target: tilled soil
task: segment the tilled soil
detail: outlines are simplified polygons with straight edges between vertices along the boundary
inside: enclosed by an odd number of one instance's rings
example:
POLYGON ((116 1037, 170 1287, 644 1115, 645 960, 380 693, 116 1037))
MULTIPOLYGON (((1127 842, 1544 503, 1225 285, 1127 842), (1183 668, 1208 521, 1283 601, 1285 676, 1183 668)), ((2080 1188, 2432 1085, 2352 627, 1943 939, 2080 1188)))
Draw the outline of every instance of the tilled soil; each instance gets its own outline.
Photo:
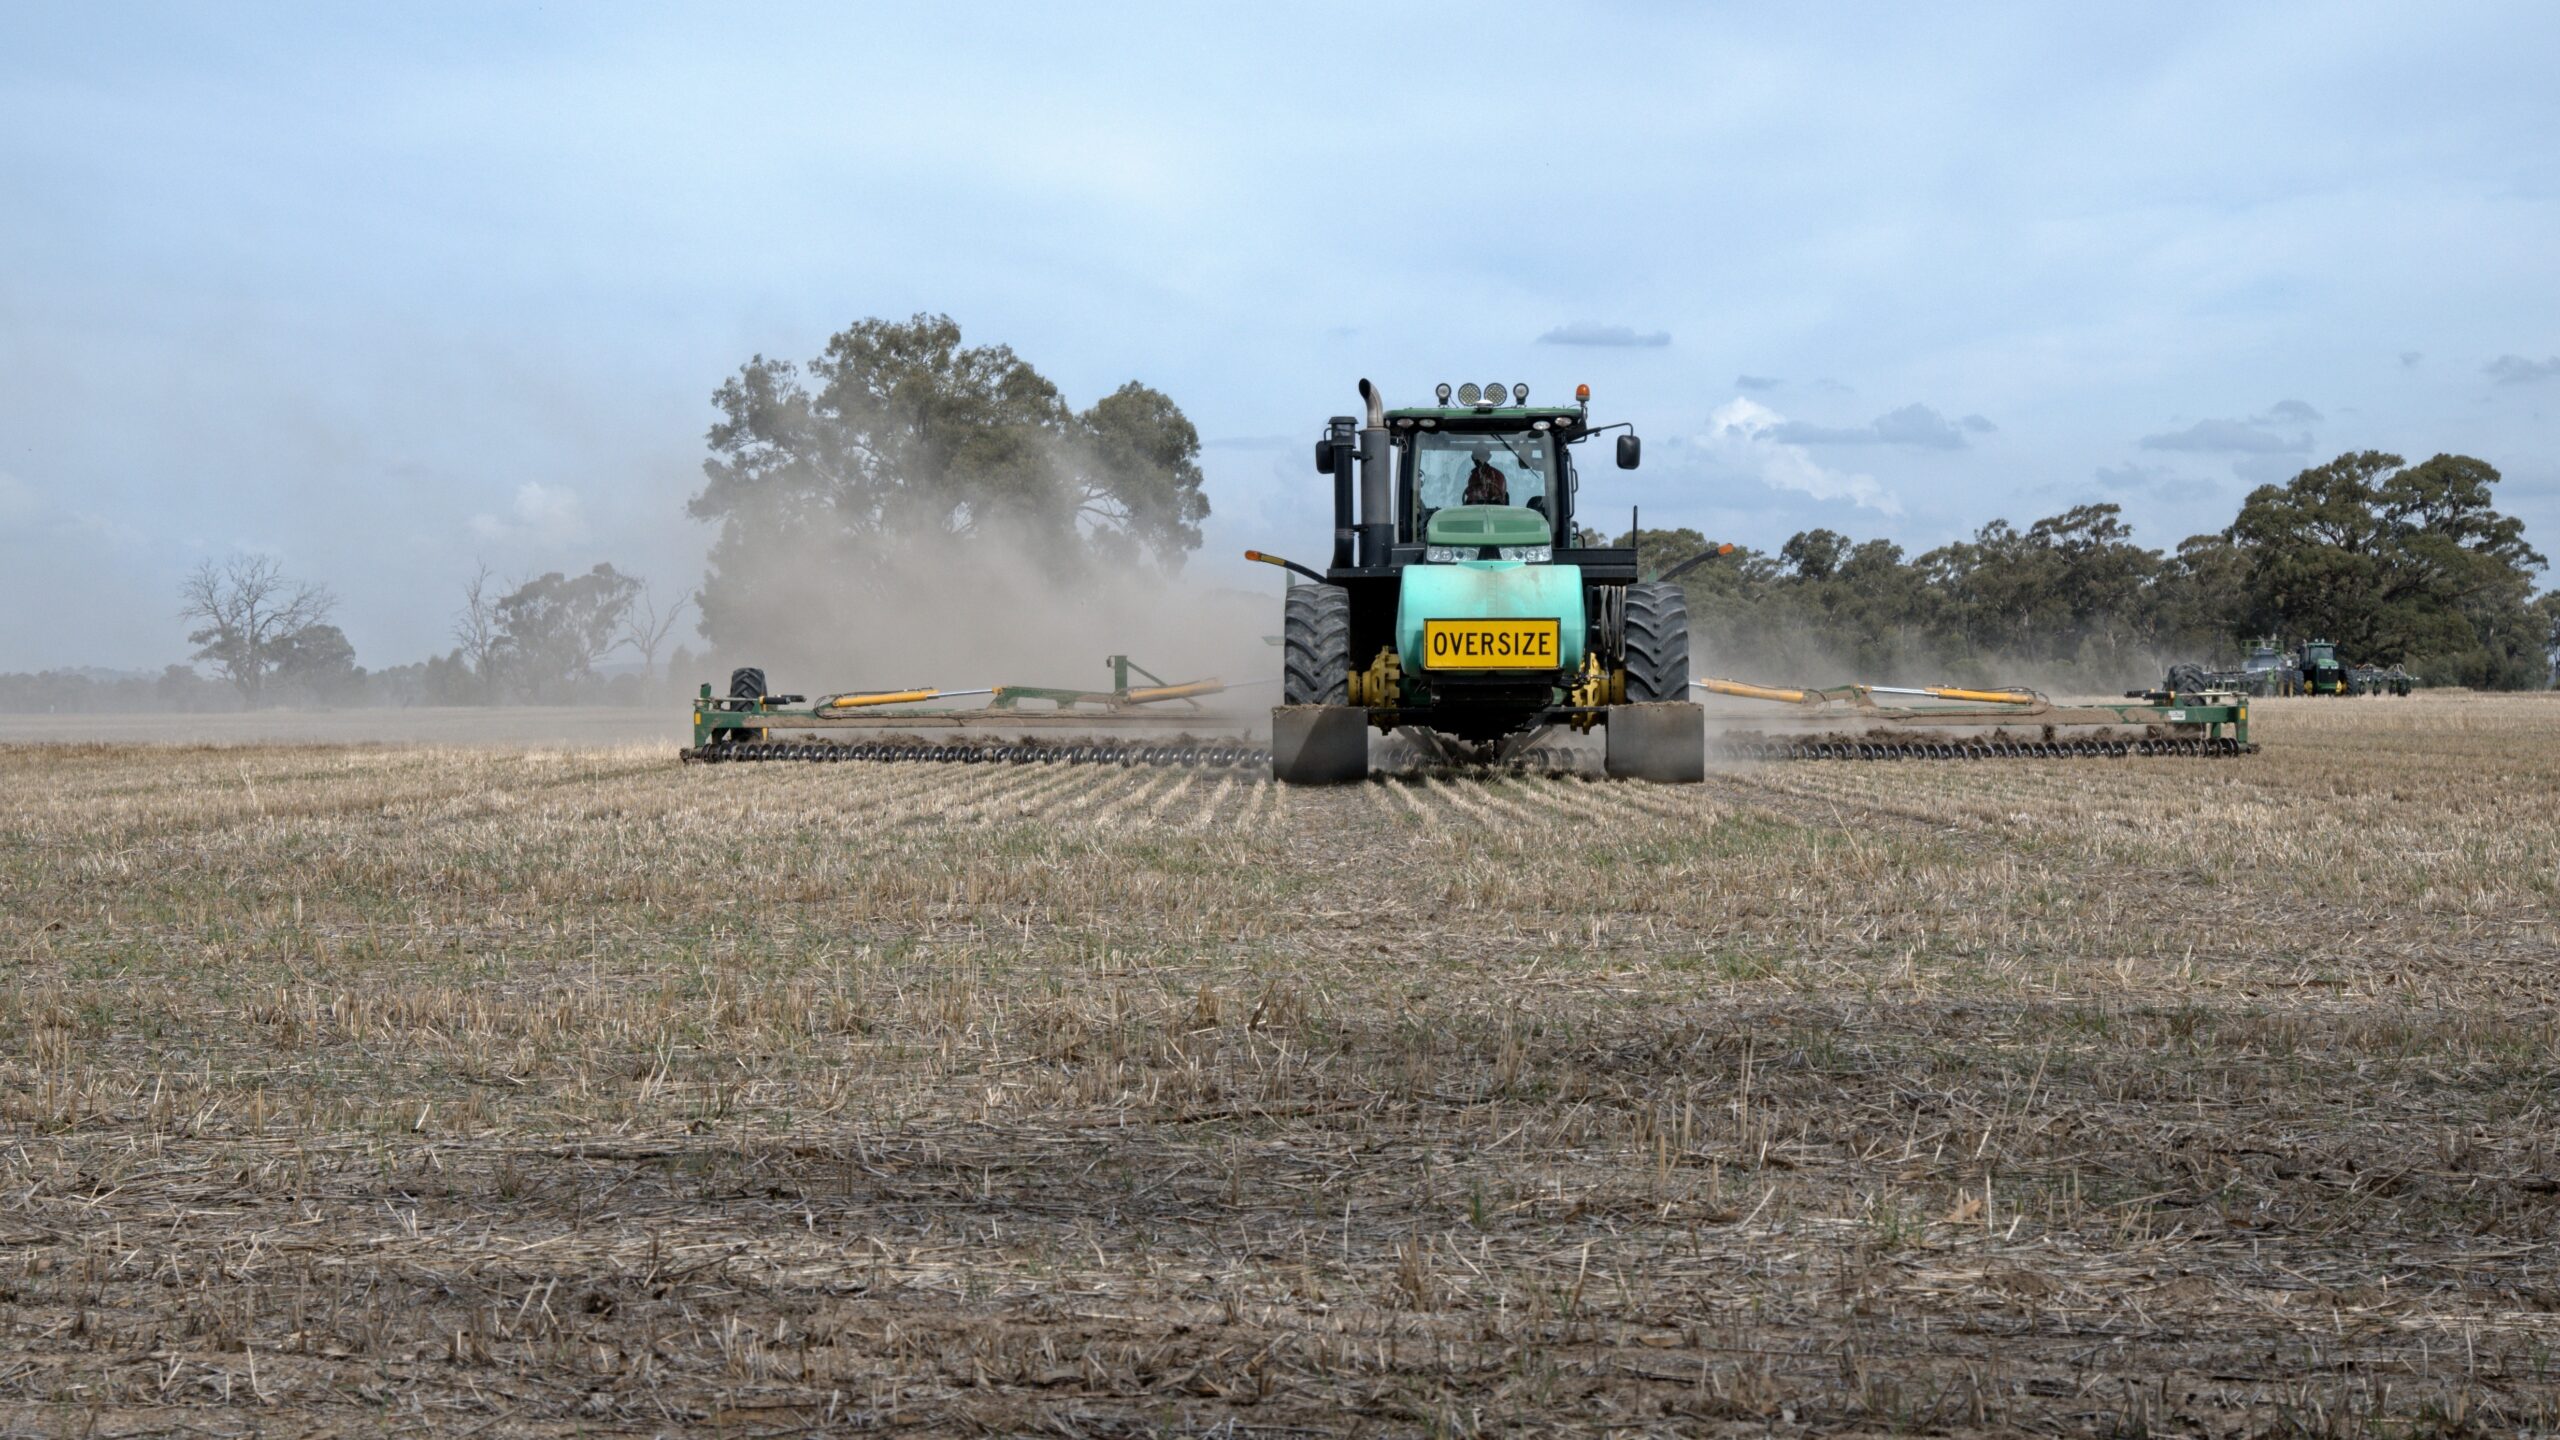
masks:
POLYGON ((1732 765, 1679 790, 1552 775, 1401 775, 1335 791, 1280 790, 1250 772, 1085 766, 677 766, 666 749, 34 748, 0 755, 0 1428, 41 1433, 1045 1433, 2505 1433, 2560 1424, 2557 1213, 2560 703, 2434 698, 2262 703, 2254 758, 1732 765))

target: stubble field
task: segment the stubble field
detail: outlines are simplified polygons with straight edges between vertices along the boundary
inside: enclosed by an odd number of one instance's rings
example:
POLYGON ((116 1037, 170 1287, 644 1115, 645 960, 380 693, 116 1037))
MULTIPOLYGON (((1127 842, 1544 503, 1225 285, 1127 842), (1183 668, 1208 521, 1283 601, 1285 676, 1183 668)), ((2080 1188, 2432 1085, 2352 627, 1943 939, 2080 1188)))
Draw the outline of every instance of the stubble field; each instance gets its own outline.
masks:
POLYGON ((1317 793, 1209 771, 675 764, 667 743, 606 749, 5 747, 0 772, 0 1431, 104 1434, 1037 1433, 1058 1435, 1750 1432, 2501 1433, 2560 1425, 2560 703, 2542 697, 2262 702, 2251 759, 1762 765, 1667 790, 1553 777, 1395 780, 1317 793))

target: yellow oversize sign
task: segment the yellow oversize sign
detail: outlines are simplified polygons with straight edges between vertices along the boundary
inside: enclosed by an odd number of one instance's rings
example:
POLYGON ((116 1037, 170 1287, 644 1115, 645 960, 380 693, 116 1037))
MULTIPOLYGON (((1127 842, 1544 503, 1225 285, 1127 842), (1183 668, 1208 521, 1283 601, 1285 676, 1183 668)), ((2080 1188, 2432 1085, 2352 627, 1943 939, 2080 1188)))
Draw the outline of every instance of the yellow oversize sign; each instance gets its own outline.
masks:
POLYGON ((1426 669, 1458 670, 1559 669, 1559 623, 1554 620, 1428 620, 1424 627, 1424 665, 1426 669))

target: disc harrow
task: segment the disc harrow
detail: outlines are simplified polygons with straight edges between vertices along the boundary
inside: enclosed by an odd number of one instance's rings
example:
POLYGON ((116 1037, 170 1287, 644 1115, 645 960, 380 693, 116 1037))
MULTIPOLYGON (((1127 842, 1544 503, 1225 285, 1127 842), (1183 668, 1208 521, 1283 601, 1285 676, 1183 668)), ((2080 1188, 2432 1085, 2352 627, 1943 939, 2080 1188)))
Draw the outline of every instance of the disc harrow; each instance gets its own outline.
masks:
POLYGON ((932 743, 917 741, 761 740, 704 745, 682 752, 684 761, 704 763, 774 762, 1160 766, 1223 768, 1269 765, 1268 750, 1241 744, 1176 743, 1134 744, 1111 742, 986 742, 932 743))
POLYGON ((1859 739, 1738 737, 1710 742, 1710 755, 1729 761, 1813 760, 1934 760, 1967 761, 2173 757, 2220 758, 2255 753, 2257 746, 2226 736, 2166 736, 2131 738, 2072 738, 2045 740, 1974 739, 1954 740, 1890 737, 1859 739))

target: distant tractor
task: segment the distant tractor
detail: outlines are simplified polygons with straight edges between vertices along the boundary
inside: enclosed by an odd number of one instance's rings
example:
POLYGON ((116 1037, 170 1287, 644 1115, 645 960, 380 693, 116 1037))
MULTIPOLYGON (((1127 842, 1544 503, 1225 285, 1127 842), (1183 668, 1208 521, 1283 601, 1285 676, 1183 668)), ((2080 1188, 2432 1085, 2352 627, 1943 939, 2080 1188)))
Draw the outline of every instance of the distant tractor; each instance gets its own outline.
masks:
POLYGON ((2235 669, 2212 669, 2185 661, 2170 667, 2164 687, 2167 692, 2175 694, 2221 691, 2254 698, 2296 694, 2300 687, 2301 673, 2294 656, 2281 648, 2274 638, 2263 638, 2255 642, 2243 666, 2235 669))
POLYGON ((2347 695, 2353 693, 2349 670, 2339 657, 2337 644, 2326 640, 2310 640, 2302 646, 2298 661, 2301 678, 2301 693, 2308 695, 2347 695))
MULTIPOLYGON (((1332 477, 1335 518, 1331 564, 1321 571, 1257 551, 1247 554, 1307 578, 1285 593, 1281 706, 1273 711, 1273 773, 1285 783, 1332 783, 1366 776, 1369 730, 1402 731, 1456 760, 1498 760, 1549 726, 1605 730, 1606 771, 1627 778, 1690 783, 1704 778, 1704 713, 1690 698, 1688 614, 1678 586, 1639 580, 1635 552, 1577 543, 1575 445, 1624 425, 1593 425, 1585 385, 1570 402, 1530 405, 1527 386, 1438 386, 1436 405, 1393 411, 1364 379, 1365 418, 1336 417, 1315 444, 1315 469, 1332 477)), ((1614 450, 1618 469, 1640 464, 1639 438, 1620 432, 1614 450)))
POLYGON ((2241 670, 2233 678, 2236 682, 2231 687, 2255 698, 2297 694, 2301 683, 2301 671, 2295 657, 2281 648, 2276 638, 2266 637, 2255 642, 2241 670))

